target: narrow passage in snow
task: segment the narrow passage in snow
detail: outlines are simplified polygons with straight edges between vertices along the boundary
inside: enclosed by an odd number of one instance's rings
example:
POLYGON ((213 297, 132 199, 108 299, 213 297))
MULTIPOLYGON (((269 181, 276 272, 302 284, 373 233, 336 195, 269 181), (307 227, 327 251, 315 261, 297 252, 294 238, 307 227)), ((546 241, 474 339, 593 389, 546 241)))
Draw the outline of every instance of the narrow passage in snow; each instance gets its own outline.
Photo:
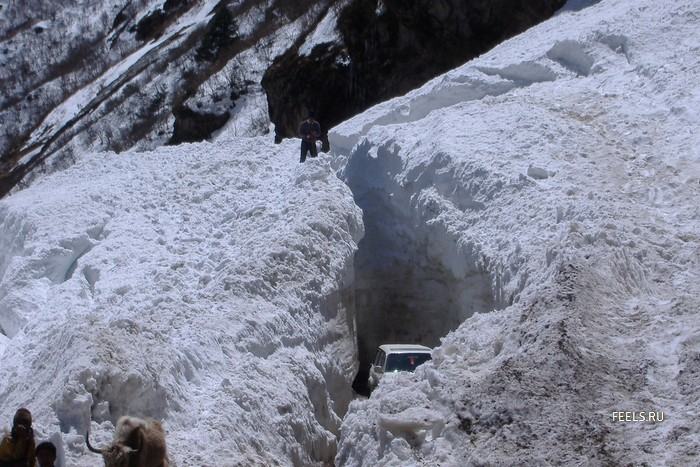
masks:
MULTIPOLYGON (((440 339, 474 313, 490 311, 497 307, 489 273, 479 262, 471 247, 461 248, 436 224, 426 222, 423 209, 412 201, 410 193, 394 177, 400 157, 385 150, 379 157, 361 149, 354 153, 343 174, 355 197, 356 204, 362 208, 365 235, 355 256, 355 279, 359 365, 359 372, 353 384, 355 391, 361 394, 368 394, 367 381, 369 367, 379 345, 389 343, 420 344, 433 347, 439 344, 440 339)), ((424 177, 423 183, 433 184, 432 177, 424 177)))

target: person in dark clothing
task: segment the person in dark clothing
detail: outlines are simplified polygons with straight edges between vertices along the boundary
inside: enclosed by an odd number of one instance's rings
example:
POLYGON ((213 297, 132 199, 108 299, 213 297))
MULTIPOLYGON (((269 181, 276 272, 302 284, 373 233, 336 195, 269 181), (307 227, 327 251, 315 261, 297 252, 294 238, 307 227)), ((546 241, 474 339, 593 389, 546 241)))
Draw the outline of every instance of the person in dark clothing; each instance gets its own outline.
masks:
POLYGON ((316 141, 321 135, 321 131, 319 122, 315 120, 315 116, 313 112, 309 112, 308 118, 302 122, 299 128, 299 134, 301 138, 301 152, 300 163, 305 162, 307 153, 310 152, 310 157, 317 157, 317 152, 316 141))

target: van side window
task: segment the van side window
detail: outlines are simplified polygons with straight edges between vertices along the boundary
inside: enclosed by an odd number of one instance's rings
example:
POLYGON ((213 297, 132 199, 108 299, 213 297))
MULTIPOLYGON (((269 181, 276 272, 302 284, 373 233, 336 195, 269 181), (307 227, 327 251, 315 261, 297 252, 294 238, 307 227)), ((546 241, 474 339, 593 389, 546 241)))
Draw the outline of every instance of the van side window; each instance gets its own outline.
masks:
POLYGON ((376 366, 378 366, 383 367, 385 359, 386 359, 386 355, 384 351, 380 349, 378 349, 375 357, 374 364, 376 366))

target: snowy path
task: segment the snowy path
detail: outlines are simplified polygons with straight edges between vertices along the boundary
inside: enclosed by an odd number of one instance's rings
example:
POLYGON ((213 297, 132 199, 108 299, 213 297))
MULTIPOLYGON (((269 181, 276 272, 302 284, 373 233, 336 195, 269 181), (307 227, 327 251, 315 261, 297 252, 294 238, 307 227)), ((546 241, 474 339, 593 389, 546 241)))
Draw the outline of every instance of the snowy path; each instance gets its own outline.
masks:
POLYGON ((3 255, 0 262, 0 326, 5 334, 0 371, 0 418, 6 421, 16 407, 27 405, 35 415, 38 437, 57 436, 68 466, 94 466, 98 460, 84 449, 82 435, 90 424, 97 444, 108 441, 116 418, 125 413, 164 419, 172 459, 178 466, 229 465, 267 465, 326 462, 333 458, 340 419, 349 400, 355 364, 351 300, 344 289, 352 284, 352 254, 362 232, 360 214, 347 189, 335 176, 324 158, 299 166, 295 141, 275 146, 261 137, 220 144, 181 145, 147 153, 85 155, 73 168, 51 175, 0 203, 0 239, 3 255))

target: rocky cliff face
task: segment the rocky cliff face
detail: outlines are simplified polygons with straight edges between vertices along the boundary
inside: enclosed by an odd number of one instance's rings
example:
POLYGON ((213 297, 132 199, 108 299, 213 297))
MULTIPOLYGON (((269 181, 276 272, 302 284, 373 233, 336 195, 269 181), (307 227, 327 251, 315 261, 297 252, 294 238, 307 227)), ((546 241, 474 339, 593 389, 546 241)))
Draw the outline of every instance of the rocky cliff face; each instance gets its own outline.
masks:
POLYGON ((353 0, 338 14, 337 26, 342 37, 342 41, 317 45, 308 55, 293 47, 276 60, 265 74, 262 83, 267 95, 270 117, 275 126, 277 139, 296 135, 296 124, 311 107, 315 109, 322 124, 331 127, 370 106, 388 98, 403 94, 435 76, 484 52, 503 40, 549 17, 564 4, 565 0, 438 0, 353 0))

